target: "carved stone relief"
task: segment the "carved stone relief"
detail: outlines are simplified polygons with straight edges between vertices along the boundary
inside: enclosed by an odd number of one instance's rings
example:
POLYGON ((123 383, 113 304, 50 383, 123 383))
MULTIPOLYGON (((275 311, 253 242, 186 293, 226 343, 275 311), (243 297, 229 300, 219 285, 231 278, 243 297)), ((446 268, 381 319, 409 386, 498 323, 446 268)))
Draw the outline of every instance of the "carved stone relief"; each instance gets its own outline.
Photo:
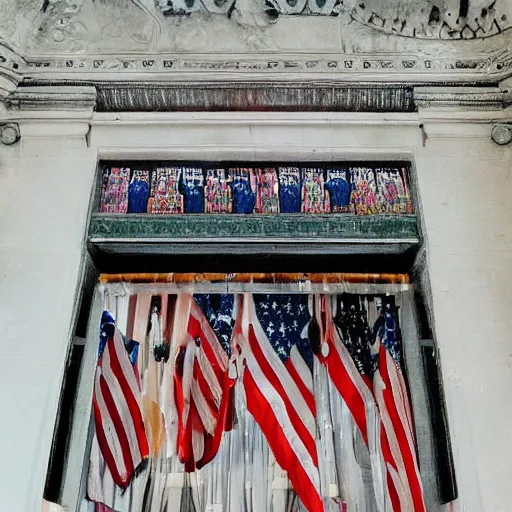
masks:
POLYGON ((505 0, 423 0, 413 1, 399 0, 384 2, 377 0, 346 0, 345 5, 351 4, 351 15, 355 21, 362 23, 372 28, 388 33, 409 37, 433 39, 472 39, 488 37, 499 34, 512 26, 512 18, 511 4, 505 0))
MULTIPOLYGON (((316 15, 336 15, 340 34, 357 31, 357 26, 369 28, 366 39, 379 40, 379 33, 395 38, 400 46, 407 48, 412 44, 405 42, 403 36, 410 40, 478 40, 500 35, 512 26, 512 3, 504 0, 397 0, 254 0, 43 0, 37 15, 30 20, 30 30, 26 38, 28 52, 51 51, 80 52, 128 51, 193 51, 201 47, 206 51, 246 50, 255 51, 268 48, 279 50, 281 45, 274 43, 291 25, 286 19, 290 15, 297 15, 321 33, 323 21, 316 15)), ((296 33, 297 48, 312 50, 308 46, 309 31, 296 33)))
MULTIPOLYGON (((509 3, 505 0, 389 0, 385 2, 381 0, 206 0, 155 0, 160 11, 167 15, 189 14, 201 10, 217 14, 229 14, 233 8, 271 12, 275 15, 337 15, 341 13, 348 13, 352 20, 387 33, 419 38, 446 39, 471 39, 487 37, 498 34, 511 27, 511 15, 509 3)), ((139 2, 144 0, 133 0, 139 2)))
POLYGON ((57 72, 59 77, 68 78, 70 74, 85 74, 88 78, 114 72, 120 76, 159 74, 163 80, 175 75, 230 73, 259 75, 263 73, 341 78, 364 74, 371 80, 380 75, 390 80, 428 81, 430 76, 435 80, 482 80, 488 77, 505 77, 512 72, 512 2, 504 0, 418 0, 242 0, 0 0, 12 17, 0 19, 0 69, 35 78, 57 72), (15 5, 22 5, 23 9, 16 11, 15 5))

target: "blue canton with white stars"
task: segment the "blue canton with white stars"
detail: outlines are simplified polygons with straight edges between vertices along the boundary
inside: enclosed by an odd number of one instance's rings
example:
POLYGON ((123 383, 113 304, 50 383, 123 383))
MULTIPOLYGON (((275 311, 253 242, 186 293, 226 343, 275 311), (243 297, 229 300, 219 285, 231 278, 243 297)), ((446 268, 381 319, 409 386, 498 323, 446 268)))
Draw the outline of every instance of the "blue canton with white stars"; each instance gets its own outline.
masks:
POLYGON ((275 351, 284 363, 289 358, 291 350, 294 344, 311 371, 313 367, 313 353, 307 335, 307 326, 311 318, 308 306, 308 296, 303 294, 284 295, 280 294, 253 294, 257 317, 267 337, 275 351))
POLYGON ((397 308, 395 304, 394 297, 384 297, 381 311, 381 315, 377 321, 376 321, 373 329, 375 338, 378 336, 383 344, 397 364, 400 366, 401 362, 401 353, 399 339, 398 315, 397 308))
POLYGON ((232 355, 230 345, 234 322, 233 314, 234 308, 234 295, 230 294, 197 294, 193 296, 197 304, 198 304, 216 335, 219 342, 228 355, 232 355))
MULTIPOLYGON (((98 350, 98 357, 100 357, 104 350, 107 342, 110 339, 114 336, 115 328, 115 319, 109 310, 104 310, 100 322, 100 330, 98 350)), ((135 365, 138 355, 139 343, 133 340, 127 340, 124 335, 122 335, 123 341, 126 349, 130 358, 131 364, 135 365)))

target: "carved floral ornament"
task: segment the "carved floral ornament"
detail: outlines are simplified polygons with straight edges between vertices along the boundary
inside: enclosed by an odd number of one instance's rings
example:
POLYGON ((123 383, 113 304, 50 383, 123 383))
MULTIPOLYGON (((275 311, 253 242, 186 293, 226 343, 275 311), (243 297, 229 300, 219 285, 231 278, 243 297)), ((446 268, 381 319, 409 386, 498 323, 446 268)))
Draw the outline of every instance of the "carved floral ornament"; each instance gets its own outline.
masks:
MULTIPOLYGON (((240 74, 294 74, 342 77, 363 73, 371 80, 378 74, 392 80, 407 81, 409 76, 414 80, 481 80, 494 77, 498 80, 507 77, 512 69, 512 27, 512 2, 504 0, 313 0, 22 0, 33 9, 24 19, 21 8, 14 28, 7 32, 0 19, 0 72, 47 79, 57 72, 62 79, 68 73, 90 76, 114 72, 125 75, 132 73, 180 75, 232 72, 240 74), (291 47, 288 34, 299 29, 291 47), (324 30, 336 24, 338 32, 324 30), (299 30, 306 25, 310 27, 307 34, 299 30)), ((18 0, 1 0, 16 6, 18 0)))
MULTIPOLYGON (((509 7, 505 0, 389 0, 385 2, 378 0, 248 0, 244 2, 237 0, 155 0, 158 9, 166 15, 187 14, 202 10, 217 14, 229 14, 234 8, 261 9, 275 17, 281 14, 288 15, 336 15, 342 13, 348 13, 354 21, 388 33, 420 38, 461 39, 470 39, 487 37, 498 34, 511 26, 509 7)), ((144 5, 148 0, 132 0, 138 4, 144 5)))
POLYGON ((160 25, 162 16, 173 16, 188 15, 203 11, 211 14, 224 15, 238 19, 243 23, 259 25, 273 22, 281 15, 322 15, 329 16, 343 14, 352 22, 356 22, 386 33, 418 38, 437 39, 471 39, 488 37, 499 34, 512 26, 512 7, 507 0, 385 0, 293 0, 108 0, 44 0, 42 7, 44 24, 53 26, 54 30, 52 37, 57 41, 63 41, 67 34, 79 39, 88 29, 77 17, 83 9, 91 8, 91 3, 98 4, 95 9, 100 9, 102 4, 117 4, 121 11, 127 8, 127 3, 132 3, 160 25))

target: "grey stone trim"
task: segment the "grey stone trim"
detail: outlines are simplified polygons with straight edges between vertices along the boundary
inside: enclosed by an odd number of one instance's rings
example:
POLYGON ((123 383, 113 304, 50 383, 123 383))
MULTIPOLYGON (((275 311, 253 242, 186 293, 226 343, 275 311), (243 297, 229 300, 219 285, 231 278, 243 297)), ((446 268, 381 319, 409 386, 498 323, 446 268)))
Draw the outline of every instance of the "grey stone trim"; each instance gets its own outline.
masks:
POLYGON ((442 107, 467 108, 491 110, 495 109, 498 110, 503 109, 506 105, 506 95, 504 91, 496 87, 483 88, 477 87, 414 87, 414 100, 418 108, 442 107))
POLYGON ((8 107, 13 110, 29 111, 36 110, 81 110, 88 109, 93 110, 96 105, 96 88, 88 86, 49 86, 39 86, 19 87, 6 98, 5 102, 8 107))

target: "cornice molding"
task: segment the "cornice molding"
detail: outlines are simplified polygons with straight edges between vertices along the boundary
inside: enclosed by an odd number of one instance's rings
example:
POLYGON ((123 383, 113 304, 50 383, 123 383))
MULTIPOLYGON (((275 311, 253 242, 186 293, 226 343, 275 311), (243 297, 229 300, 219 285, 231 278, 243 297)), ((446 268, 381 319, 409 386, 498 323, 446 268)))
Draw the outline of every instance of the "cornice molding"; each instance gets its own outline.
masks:
POLYGON ((308 51, 307 56, 282 52, 220 56, 216 54, 190 54, 106 55, 71 55, 64 57, 45 56, 29 57, 23 71, 23 76, 32 80, 56 81, 60 80, 117 82, 128 81, 134 82, 155 81, 170 83, 184 81, 256 81, 260 80, 303 81, 334 80, 350 82, 400 83, 404 84, 446 82, 444 83, 498 82, 512 76, 512 48, 481 55, 455 57, 448 53, 434 56, 409 52, 393 53, 380 51, 373 54, 362 54, 334 52, 316 54, 308 51))
POLYGON ((19 87, 5 99, 5 103, 10 110, 23 111, 74 111, 79 110, 92 112, 96 105, 96 88, 89 86, 30 86, 26 87, 19 87))
POLYGON ((138 84, 125 83, 101 83, 86 85, 69 85, 56 84, 52 86, 20 85, 4 99, 8 120, 50 118, 92 119, 93 113, 140 112, 243 112, 263 111, 290 112, 347 112, 360 116, 365 114, 408 113, 420 112, 420 119, 466 120, 473 122, 483 122, 487 121, 507 122, 508 107, 512 104, 508 82, 504 82, 500 87, 457 87, 435 86, 407 87, 397 84, 391 84, 385 87, 374 84, 361 84, 357 85, 335 82, 287 82, 233 82, 228 84, 215 82, 185 83, 174 84, 147 82, 138 84))
POLYGON ((504 91, 498 87, 491 87, 487 88, 477 87, 415 87, 413 95, 416 106, 420 109, 432 108, 476 110, 502 110, 506 105, 506 95, 504 91))

